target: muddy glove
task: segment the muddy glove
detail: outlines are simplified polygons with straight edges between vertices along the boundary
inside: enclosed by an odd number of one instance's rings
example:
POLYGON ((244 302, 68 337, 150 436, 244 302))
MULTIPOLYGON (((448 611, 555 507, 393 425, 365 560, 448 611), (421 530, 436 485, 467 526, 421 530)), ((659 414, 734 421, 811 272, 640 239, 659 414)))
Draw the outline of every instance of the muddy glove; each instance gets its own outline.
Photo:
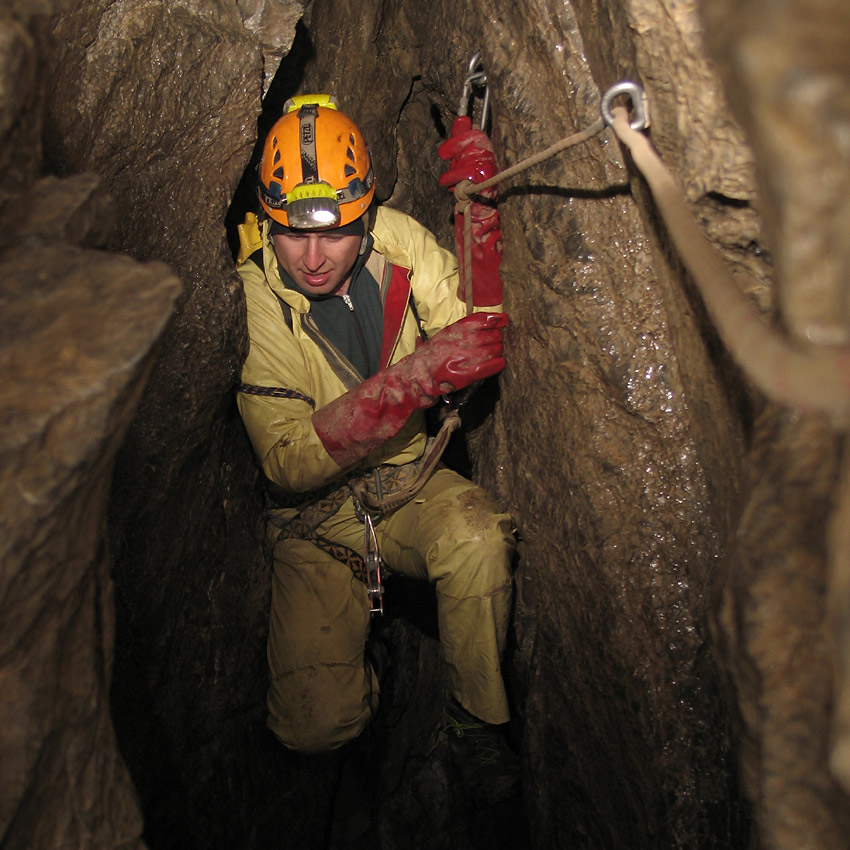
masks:
MULTIPOLYGON (((471 206, 472 247, 471 274, 473 292, 472 302, 475 307, 500 306, 504 298, 499 269, 502 257, 501 231, 498 209, 496 205, 497 191, 493 186, 480 194, 490 202, 474 201, 471 206)), ((463 180, 479 183, 495 175, 498 171, 492 143, 485 133, 472 127, 470 116, 460 116, 454 122, 450 138, 439 146, 438 153, 441 158, 450 161, 449 170, 440 177, 440 184, 452 189, 463 180)), ((464 224, 462 212, 455 212, 455 240, 460 273, 460 285, 459 298, 465 301, 463 264, 464 224)))
POLYGON ((467 317, 441 330, 400 361, 384 369, 313 414, 312 424, 326 451, 344 469, 358 462, 400 431, 414 411, 432 406, 442 395, 460 389, 501 371, 504 367, 502 332, 507 323, 506 314, 480 312, 467 317))

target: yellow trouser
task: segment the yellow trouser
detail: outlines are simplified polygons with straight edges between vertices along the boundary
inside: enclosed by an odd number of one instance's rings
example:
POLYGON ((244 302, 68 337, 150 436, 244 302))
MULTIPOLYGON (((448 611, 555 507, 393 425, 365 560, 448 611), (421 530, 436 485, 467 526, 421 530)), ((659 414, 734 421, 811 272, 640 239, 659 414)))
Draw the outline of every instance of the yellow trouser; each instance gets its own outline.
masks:
MULTIPOLYGON (((510 560, 514 545, 510 520, 483 490, 450 470, 438 470, 415 499, 378 522, 375 528, 382 557, 393 572, 435 583, 440 640, 456 698, 469 712, 492 724, 507 722, 509 715, 501 668, 512 590, 510 560)), ((311 753, 337 748, 359 734, 378 707, 377 679, 363 653, 371 622, 365 585, 345 566, 306 540, 282 539, 276 543, 268 651, 270 686, 268 695, 269 727, 286 747, 311 753)), ((364 532, 349 498, 336 515, 317 528, 319 534, 362 553, 364 532)))

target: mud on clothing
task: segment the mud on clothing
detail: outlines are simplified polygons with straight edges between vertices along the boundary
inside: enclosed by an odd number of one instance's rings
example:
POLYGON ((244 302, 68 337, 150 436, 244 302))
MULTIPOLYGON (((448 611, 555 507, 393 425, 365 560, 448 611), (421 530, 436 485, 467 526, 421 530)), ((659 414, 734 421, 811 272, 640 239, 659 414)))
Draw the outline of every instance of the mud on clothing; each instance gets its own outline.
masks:
MULTIPOLYGON (((242 371, 238 405, 256 455, 280 508, 269 511, 268 520, 275 556, 268 652, 270 669, 269 726, 285 745, 308 752, 336 748, 360 733, 377 707, 377 684, 363 653, 370 619, 366 589, 347 568, 306 540, 279 539, 279 531, 300 505, 312 502, 319 491, 348 474, 329 456, 312 426, 312 413, 360 383, 367 375, 322 330, 311 310, 310 299, 283 282, 265 223, 263 230, 262 267, 251 260, 239 266, 245 289, 250 346, 242 371)), ((500 665, 511 599, 510 557, 514 543, 509 519, 482 490, 449 470, 437 472, 416 500, 378 521, 376 529, 384 558, 394 571, 429 580, 436 586, 441 644, 450 669, 455 697, 472 713, 490 723, 506 722, 508 711, 500 665)), ((430 232, 401 212, 379 208, 371 235, 372 243, 362 266, 377 284, 383 316, 379 369, 396 362, 414 350, 422 330, 429 336, 465 315, 465 306, 457 299, 458 276, 454 256, 439 247, 430 232)), ((423 454, 426 438, 423 414, 417 411, 402 430, 358 465, 365 470, 384 464, 399 465, 415 461, 423 454)), ((355 549, 362 548, 363 529, 349 499, 320 529, 322 536, 355 549)))

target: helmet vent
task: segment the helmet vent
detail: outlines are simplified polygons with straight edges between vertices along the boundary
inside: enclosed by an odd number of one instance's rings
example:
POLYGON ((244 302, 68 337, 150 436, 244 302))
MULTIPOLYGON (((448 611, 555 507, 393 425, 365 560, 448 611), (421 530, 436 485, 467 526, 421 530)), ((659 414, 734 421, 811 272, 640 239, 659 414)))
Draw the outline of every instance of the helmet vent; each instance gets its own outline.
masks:
POLYGON ((344 172, 346 177, 350 177, 356 173, 356 168, 350 165, 346 164, 344 168, 344 172))
POLYGON ((350 161, 355 162, 355 156, 352 148, 348 146, 346 153, 347 157, 350 161))
POLYGON ((277 165, 281 158, 281 154, 279 149, 277 149, 274 154, 273 161, 273 165, 277 165))
POLYGON ((278 168, 274 170, 273 175, 282 181, 284 177, 284 171, 282 167, 278 167, 278 168))

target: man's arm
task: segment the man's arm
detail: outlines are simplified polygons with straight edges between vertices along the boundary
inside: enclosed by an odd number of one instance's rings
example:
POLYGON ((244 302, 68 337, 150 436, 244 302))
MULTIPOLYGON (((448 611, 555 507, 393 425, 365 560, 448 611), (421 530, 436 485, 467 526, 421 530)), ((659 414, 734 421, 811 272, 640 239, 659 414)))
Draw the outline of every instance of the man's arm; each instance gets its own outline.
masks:
MULTIPOLYGON (((500 218, 497 204, 498 194, 494 186, 478 194, 473 194, 469 201, 470 231, 466 232, 464 214, 457 208, 455 214, 455 234, 456 250, 461 268, 460 298, 473 304, 475 308, 499 312, 503 301, 503 289, 500 273, 502 246, 500 218), (468 277, 473 292, 467 294, 464 288, 468 277), (464 269, 467 253, 470 263, 469 271, 464 269)), ((449 168, 440 178, 440 184, 454 191, 458 184, 468 180, 473 184, 482 183, 498 174, 494 148, 491 141, 483 131, 473 127, 469 116, 459 116, 453 124, 450 138, 441 144, 438 151, 440 157, 449 161, 449 168)))
POLYGON ((379 372, 339 398, 316 411, 312 418, 313 425, 329 454, 343 467, 352 465, 366 457, 401 430, 414 411, 432 407, 442 395, 456 391, 497 373, 504 368, 502 331, 508 320, 503 313, 479 313, 464 318, 441 330, 401 360, 379 372))
POLYGON ((464 319, 437 333, 414 352, 330 402, 321 406, 303 391, 294 389, 298 381, 264 378, 261 363, 269 358, 254 341, 242 377, 247 390, 239 393, 238 406, 266 477, 280 486, 296 492, 312 489, 339 475, 342 470, 358 463, 401 432, 414 412, 431 406, 445 393, 453 392, 499 372, 504 366, 502 355, 502 330, 507 318, 502 314, 479 314, 464 319))

